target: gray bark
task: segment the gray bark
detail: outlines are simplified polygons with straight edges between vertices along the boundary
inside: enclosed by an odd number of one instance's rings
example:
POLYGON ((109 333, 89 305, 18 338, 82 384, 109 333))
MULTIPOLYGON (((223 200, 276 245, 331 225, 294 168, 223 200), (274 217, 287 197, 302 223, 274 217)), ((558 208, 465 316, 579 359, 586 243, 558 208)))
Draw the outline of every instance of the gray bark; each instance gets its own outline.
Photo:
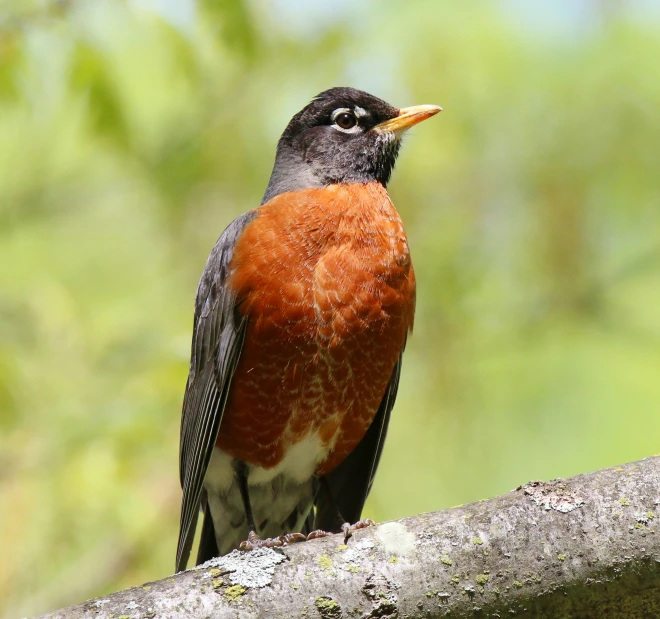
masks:
POLYGON ((280 552, 268 549, 229 555, 196 569, 43 616, 52 619, 204 618, 301 617, 329 619, 349 618, 519 617, 539 619, 576 618, 660 618, 660 456, 622 466, 553 482, 533 482, 495 499, 382 524, 355 533, 346 546, 339 535, 287 547, 280 552))

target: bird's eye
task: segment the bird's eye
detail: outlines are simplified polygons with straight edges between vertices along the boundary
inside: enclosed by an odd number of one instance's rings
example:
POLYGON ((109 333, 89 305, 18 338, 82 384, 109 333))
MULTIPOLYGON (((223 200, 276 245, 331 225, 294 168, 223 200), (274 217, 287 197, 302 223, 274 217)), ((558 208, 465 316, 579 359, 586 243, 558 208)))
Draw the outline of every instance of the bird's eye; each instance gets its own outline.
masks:
POLYGON ((341 112, 335 116, 334 121, 337 126, 342 129, 347 130, 353 128, 357 123, 357 119, 352 113, 348 112, 341 112))

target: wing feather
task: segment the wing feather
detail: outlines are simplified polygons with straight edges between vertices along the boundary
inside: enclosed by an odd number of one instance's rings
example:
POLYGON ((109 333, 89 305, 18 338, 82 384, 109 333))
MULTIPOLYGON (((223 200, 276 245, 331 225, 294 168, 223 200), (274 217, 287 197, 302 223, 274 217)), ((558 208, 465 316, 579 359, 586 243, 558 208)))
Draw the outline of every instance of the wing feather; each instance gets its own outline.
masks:
POLYGON ((180 479, 183 493, 180 528, 176 564, 177 571, 185 569, 191 550, 200 508, 203 502, 203 482, 216 440, 234 372, 239 359, 247 326, 247 318, 240 312, 240 302, 226 285, 229 267, 235 245, 243 230, 258 214, 252 210, 234 220, 221 235, 209 257, 198 287, 196 301, 190 369, 183 406, 180 439, 180 479))

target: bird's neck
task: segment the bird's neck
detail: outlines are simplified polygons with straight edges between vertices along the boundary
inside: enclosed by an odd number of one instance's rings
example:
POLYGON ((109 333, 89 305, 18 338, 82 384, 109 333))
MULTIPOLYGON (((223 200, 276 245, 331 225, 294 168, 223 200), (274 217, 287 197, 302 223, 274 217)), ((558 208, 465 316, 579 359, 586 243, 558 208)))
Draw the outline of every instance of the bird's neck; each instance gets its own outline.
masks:
POLYGON ((314 168, 308 165, 298 156, 293 153, 285 151, 281 152, 279 150, 276 161, 265 193, 261 203, 263 205, 279 195, 290 192, 324 187, 325 183, 315 173, 314 168))
POLYGON ((353 164, 347 168, 343 161, 341 166, 333 166, 324 160, 307 159, 305 155, 285 145, 280 144, 271 176, 261 204, 265 204, 277 196, 288 192, 329 187, 336 185, 379 185, 384 192, 390 177, 399 148, 399 139, 384 147, 378 149, 379 156, 369 153, 358 153, 353 164))

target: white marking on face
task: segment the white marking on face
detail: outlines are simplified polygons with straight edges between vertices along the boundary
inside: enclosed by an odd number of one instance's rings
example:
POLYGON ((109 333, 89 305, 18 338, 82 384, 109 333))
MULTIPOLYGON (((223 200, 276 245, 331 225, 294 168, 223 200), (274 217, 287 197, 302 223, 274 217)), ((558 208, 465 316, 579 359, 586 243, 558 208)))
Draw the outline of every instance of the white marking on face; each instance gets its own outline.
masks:
POLYGON ((341 114, 346 113, 351 113, 351 109, 349 108, 336 108, 332 113, 331 118, 333 122, 334 122, 337 117, 341 114))
POLYGON ((357 118, 362 118, 367 116, 368 115, 367 111, 362 108, 359 106, 355 106, 354 109, 354 113, 357 118))
POLYGON ((402 139, 403 132, 392 132, 379 130, 376 126, 376 128, 378 135, 377 139, 378 143, 387 146, 389 146, 402 139))
POLYGON ((357 115, 349 108, 338 108, 331 114, 331 119, 333 123, 331 126, 335 129, 342 132, 351 134, 358 133, 362 131, 362 129, 359 124, 357 115), (345 128, 341 127, 336 123, 336 119, 342 114, 347 114, 355 117, 356 123, 355 125, 349 128, 345 128))

